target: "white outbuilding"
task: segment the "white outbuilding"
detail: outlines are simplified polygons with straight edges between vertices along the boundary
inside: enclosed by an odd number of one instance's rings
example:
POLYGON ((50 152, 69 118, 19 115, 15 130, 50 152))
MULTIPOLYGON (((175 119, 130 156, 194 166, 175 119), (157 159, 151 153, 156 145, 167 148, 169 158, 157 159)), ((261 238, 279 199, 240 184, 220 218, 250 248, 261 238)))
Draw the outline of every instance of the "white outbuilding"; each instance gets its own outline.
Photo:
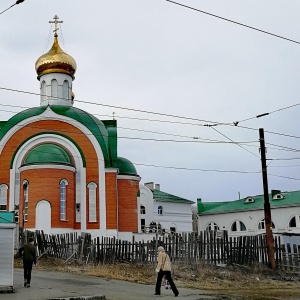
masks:
POLYGON ((14 218, 14 213, 12 212, 0 211, 0 292, 13 292, 13 280, 14 258, 14 248, 15 230, 16 226, 14 218))

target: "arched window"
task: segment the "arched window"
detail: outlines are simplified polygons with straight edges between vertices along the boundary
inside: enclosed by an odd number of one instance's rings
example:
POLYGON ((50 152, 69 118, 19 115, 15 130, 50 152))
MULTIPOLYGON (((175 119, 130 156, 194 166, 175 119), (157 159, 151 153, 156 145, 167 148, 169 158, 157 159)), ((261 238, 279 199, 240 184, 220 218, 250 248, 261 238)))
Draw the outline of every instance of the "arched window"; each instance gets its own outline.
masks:
POLYGON ((163 215, 163 207, 162 206, 158 206, 158 215, 163 215))
POLYGON ((213 222, 211 222, 207 225, 206 230, 209 231, 214 231, 219 230, 219 226, 215 223, 213 222))
POLYGON ((57 80, 53 79, 51 82, 51 97, 53 98, 57 98, 54 100, 57 100, 58 94, 58 84, 57 80))
MULTIPOLYGON (((260 220, 260 221, 258 225, 258 230, 265 230, 265 219, 264 219, 260 220)), ((275 225, 272 221, 272 229, 276 228, 275 227, 275 225)))
POLYGON ((64 179, 60 181, 60 220, 65 221, 66 219, 66 187, 68 184, 68 182, 64 179))
POLYGON ((87 187, 88 187, 89 206, 89 222, 95 222, 97 221, 96 206, 96 194, 97 184, 93 182, 90 182, 87 187))
POLYGON ((145 214, 146 213, 145 206, 141 205, 140 208, 140 214, 145 214))
POLYGON ((6 211, 7 209, 7 194, 8 186, 5 184, 0 184, 0 211, 6 211))
POLYGON ((42 101, 46 100, 46 85, 45 81, 42 81, 41 86, 41 97, 42 101))
POLYGON ((292 228, 299 228, 300 226, 300 222, 299 215, 295 215, 297 216, 293 216, 290 220, 289 223, 289 227, 292 228))
POLYGON ((68 100, 69 98, 69 83, 66 79, 63 83, 63 98, 64 100, 68 100))
POLYGON ((242 231, 246 231, 246 227, 244 223, 240 221, 234 221, 234 222, 231 227, 231 231, 238 232, 242 231))
POLYGON ((24 203, 23 208, 23 223, 28 220, 28 188, 29 184, 27 180, 24 180, 23 183, 23 199, 24 203))

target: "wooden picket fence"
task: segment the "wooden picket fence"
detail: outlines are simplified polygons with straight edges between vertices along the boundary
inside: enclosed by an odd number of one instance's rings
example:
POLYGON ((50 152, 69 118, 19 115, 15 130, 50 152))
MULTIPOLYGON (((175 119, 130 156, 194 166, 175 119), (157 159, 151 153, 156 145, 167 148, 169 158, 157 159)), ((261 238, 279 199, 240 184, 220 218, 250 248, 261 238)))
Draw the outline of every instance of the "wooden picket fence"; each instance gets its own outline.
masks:
MULTIPOLYGON (((233 237, 228 237, 227 231, 204 231, 197 234, 193 233, 179 234, 170 234, 145 242, 132 240, 128 241, 120 240, 115 238, 99 237, 92 239, 89 234, 80 236, 75 233, 52 235, 47 235, 40 231, 33 232, 25 231, 20 236, 22 244, 31 236, 35 237, 39 256, 47 255, 65 260, 65 263, 96 264, 112 264, 121 262, 132 263, 155 263, 157 258, 157 247, 160 245, 164 246, 171 258, 173 263, 183 263, 193 265, 201 262, 206 264, 223 265, 228 265, 235 264, 249 266, 256 264, 268 265, 268 260, 265 235, 233 237)), ((276 266, 292 273, 300 273, 300 249, 299 245, 283 244, 281 241, 281 236, 274 236, 274 249, 276 266)))

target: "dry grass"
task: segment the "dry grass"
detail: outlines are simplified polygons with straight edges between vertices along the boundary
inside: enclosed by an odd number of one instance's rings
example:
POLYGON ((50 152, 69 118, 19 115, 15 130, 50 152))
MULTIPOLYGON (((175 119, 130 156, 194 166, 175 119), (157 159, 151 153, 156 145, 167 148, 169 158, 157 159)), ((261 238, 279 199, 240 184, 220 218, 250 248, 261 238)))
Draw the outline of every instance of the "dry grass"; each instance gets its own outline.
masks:
MULTIPOLYGON (((173 265, 173 277, 178 287, 182 287, 195 288, 206 291, 209 293, 230 295, 236 299, 273 299, 300 299, 299 279, 297 278, 293 281, 286 281, 282 279, 285 275, 278 272, 272 272, 268 269, 254 268, 244 268, 231 266, 225 268, 198 264, 197 266, 173 265)), ((110 279, 124 280, 137 283, 149 284, 154 285, 156 279, 155 266, 138 264, 134 265, 130 264, 100 265, 96 266, 86 266, 66 265, 61 260, 44 257, 39 262, 37 269, 46 270, 68 272, 76 274, 94 276, 110 279)), ((16 259, 15 266, 21 268, 21 261, 16 259)))

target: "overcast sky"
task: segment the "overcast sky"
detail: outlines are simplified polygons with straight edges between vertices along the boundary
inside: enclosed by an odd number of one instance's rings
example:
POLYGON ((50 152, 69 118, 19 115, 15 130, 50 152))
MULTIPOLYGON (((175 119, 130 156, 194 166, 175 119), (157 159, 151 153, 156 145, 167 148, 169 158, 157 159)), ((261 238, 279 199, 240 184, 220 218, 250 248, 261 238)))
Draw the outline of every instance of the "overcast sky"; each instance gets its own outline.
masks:
MULTIPOLYGON (((259 128, 264 128, 267 149, 268 167, 269 190, 278 189, 285 191, 300 190, 300 143, 299 121, 300 106, 279 110, 300 103, 300 45, 252 30, 161 0, 27 0, 0 15, 0 31, 1 37, 0 50, 1 64, 0 87, 40 93, 34 66, 38 57, 49 50, 54 40, 50 22, 56 14, 63 21, 59 35, 59 43, 65 51, 74 57, 78 65, 73 88, 75 95, 75 106, 94 114, 101 119, 111 119, 114 112, 118 123, 118 155, 131 160, 135 165, 143 183, 151 181, 161 184, 161 190, 195 201, 198 197, 206 201, 227 201, 263 193, 259 147, 259 128), (103 106, 103 104, 151 112, 160 114, 151 114, 103 106), (261 118, 252 118, 267 112, 272 114, 261 118), (228 124, 209 127, 203 125, 220 123, 228 124), (235 126, 233 122, 249 119, 235 126), (163 114, 178 116, 182 118, 167 117, 163 114), (82 102, 93 102, 99 105, 86 104, 82 102)), ((176 0, 180 3, 295 40, 300 41, 300 2, 296 0, 285 1, 219 0, 176 0)), ((16 113, 27 107, 40 106, 38 96, 0 90, 0 120, 7 120, 16 113)), ((0 12, 13 4, 15 0, 1 0, 0 12)))

